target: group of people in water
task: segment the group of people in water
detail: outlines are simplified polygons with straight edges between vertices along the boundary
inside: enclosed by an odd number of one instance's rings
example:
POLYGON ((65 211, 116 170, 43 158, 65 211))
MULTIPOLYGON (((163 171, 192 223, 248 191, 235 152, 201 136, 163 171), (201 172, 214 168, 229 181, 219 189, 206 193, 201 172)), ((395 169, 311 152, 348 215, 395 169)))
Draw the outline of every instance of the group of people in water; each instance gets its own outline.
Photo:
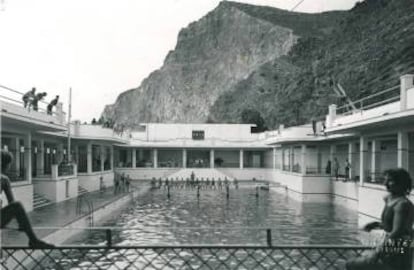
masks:
POLYGON ((115 173, 114 176, 114 194, 116 194, 130 191, 131 180, 130 176, 125 174, 126 173, 118 174, 120 173, 115 173))
MULTIPOLYGON (((230 181, 225 177, 223 180, 219 177, 216 181, 213 177, 212 179, 206 178, 204 179, 203 177, 199 178, 195 177, 192 173, 192 176, 188 178, 184 179, 184 178, 179 179, 178 177, 174 179, 175 178, 169 178, 171 179, 165 178, 163 181, 161 177, 158 180, 154 177, 152 178, 151 183, 151 188, 159 188, 164 187, 165 189, 169 188, 184 189, 217 189, 219 190, 227 188, 231 185, 230 181)), ((235 189, 238 189, 238 181, 235 177, 232 182, 235 189)))
MULTIPOLYGON (((34 111, 38 111, 38 105, 39 101, 42 101, 47 94, 46 92, 42 92, 36 93, 36 89, 34 86, 33 88, 22 96, 23 106, 29 110, 30 110, 31 107, 34 111)), ((51 115, 52 113, 53 107, 56 106, 59 100, 59 95, 57 95, 54 99, 49 102, 47 106, 47 114, 51 115)))

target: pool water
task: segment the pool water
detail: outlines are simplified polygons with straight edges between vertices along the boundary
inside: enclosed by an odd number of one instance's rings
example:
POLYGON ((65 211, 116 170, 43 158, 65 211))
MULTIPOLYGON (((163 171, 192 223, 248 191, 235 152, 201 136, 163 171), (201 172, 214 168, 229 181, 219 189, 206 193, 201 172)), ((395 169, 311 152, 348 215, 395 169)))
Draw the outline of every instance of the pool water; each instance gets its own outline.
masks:
MULTIPOLYGON (((228 200, 225 189, 220 190, 202 189, 198 199, 196 189, 170 189, 170 198, 168 198, 166 189, 154 189, 137 199, 127 208, 115 214, 102 225, 118 228, 113 231, 113 244, 120 245, 174 245, 197 244, 215 244, 266 245, 266 228, 271 229, 273 244, 301 245, 312 244, 329 244, 340 245, 359 244, 360 233, 357 229, 357 213, 332 203, 319 203, 299 202, 284 195, 273 191, 260 190, 259 196, 256 196, 256 190, 254 185, 245 185, 236 189, 231 186, 228 200)), ((81 244, 96 245, 105 244, 105 232, 97 230, 91 230, 72 240, 71 244, 81 244)))

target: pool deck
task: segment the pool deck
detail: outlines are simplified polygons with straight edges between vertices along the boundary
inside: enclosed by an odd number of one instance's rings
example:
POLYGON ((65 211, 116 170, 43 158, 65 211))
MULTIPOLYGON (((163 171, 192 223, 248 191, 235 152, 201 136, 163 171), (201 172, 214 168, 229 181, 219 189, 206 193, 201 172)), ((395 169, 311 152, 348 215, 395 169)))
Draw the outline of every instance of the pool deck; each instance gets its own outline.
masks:
MULTIPOLYGON (((77 211, 78 197, 61 202, 47 205, 43 207, 35 209, 31 212, 28 215, 36 234, 41 238, 44 238, 59 230, 57 228, 45 228, 41 229, 41 227, 57 227, 62 228, 68 226, 77 221, 88 216, 89 216, 87 202, 92 202, 95 212, 100 209, 106 206, 122 199, 126 197, 130 197, 133 190, 135 195, 144 193, 150 188, 141 186, 140 188, 132 189, 130 193, 122 193, 114 194, 114 188, 108 188, 104 191, 96 191, 83 194, 83 200, 81 212, 77 211)), ((5 246, 16 245, 22 245, 24 246, 28 244, 28 239, 24 233, 15 229, 18 227, 17 223, 14 219, 5 229, 1 230, 1 245, 5 246)))

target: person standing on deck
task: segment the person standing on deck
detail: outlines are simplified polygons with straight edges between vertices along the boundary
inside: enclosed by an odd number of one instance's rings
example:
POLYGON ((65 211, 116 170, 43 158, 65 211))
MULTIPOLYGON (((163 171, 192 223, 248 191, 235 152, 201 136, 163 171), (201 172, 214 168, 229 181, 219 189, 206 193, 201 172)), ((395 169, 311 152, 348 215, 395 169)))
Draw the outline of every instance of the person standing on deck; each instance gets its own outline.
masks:
POLYGON ((52 115, 52 111, 54 106, 56 106, 59 100, 59 95, 57 95, 47 106, 47 114, 52 115))
POLYGON ((345 181, 351 180, 350 179, 350 173, 351 165, 348 159, 346 159, 345 166, 345 181))
POLYGON ((336 157, 335 156, 333 163, 333 169, 336 181, 338 181, 339 176, 339 172, 340 166, 338 161, 336 157))
POLYGON ((39 93, 35 95, 31 102, 31 106, 32 106, 34 111, 38 111, 38 102, 42 100, 47 94, 46 92, 42 92, 44 93, 39 93))
POLYGON ((36 89, 37 88, 33 87, 32 90, 29 91, 22 96, 23 104, 25 109, 26 108, 28 104, 29 106, 28 108, 30 109, 31 100, 35 97, 35 93, 36 89))

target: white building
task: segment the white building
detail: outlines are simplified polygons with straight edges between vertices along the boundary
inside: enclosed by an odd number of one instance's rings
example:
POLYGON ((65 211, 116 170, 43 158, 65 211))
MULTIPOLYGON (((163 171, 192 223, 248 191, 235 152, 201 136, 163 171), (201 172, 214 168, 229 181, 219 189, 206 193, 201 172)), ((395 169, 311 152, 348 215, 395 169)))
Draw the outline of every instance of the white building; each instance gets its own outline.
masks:
POLYGON ((142 124, 137 130, 120 134, 110 129, 95 125, 82 125, 78 122, 70 123, 72 164, 64 163, 68 158, 67 125, 61 103, 53 115, 26 110, 17 101, 1 99, 1 147, 12 152, 15 157, 11 174, 15 194, 28 210, 34 209, 34 201, 43 198, 55 202, 78 196, 79 192, 94 191, 103 186, 113 186, 114 172, 129 174, 133 180, 147 180, 153 178, 188 178, 192 171, 200 178, 236 178, 240 180, 263 179, 283 186, 279 190, 299 200, 325 201, 332 200, 359 211, 361 223, 369 219, 379 218, 385 192, 381 174, 386 169, 398 167, 405 168, 414 176, 414 96, 413 75, 404 75, 399 85, 357 101, 356 108, 329 106, 325 130, 321 130, 322 122, 300 126, 279 129, 258 134, 251 132, 252 124, 166 124, 150 123, 142 124), (350 165, 349 171, 345 170, 347 159, 350 165), (331 171, 326 169, 329 160, 331 164, 331 171))

